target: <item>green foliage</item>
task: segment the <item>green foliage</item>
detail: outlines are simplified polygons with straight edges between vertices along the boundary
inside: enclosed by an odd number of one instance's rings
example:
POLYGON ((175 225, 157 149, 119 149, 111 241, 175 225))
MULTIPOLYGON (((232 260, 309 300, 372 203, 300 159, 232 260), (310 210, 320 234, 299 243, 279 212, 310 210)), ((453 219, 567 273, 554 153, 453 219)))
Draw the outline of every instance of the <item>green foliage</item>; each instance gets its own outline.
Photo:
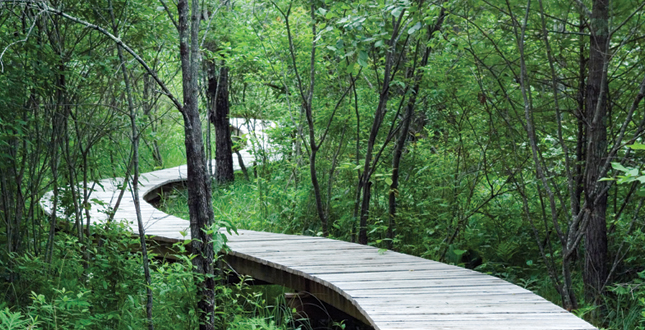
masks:
POLYGON ((642 287, 645 276, 645 272, 639 272, 638 277, 627 283, 619 283, 612 286, 609 290, 613 293, 612 297, 606 297, 606 305, 611 307, 610 311, 606 317, 609 324, 609 329, 631 329, 640 330, 645 329, 645 292, 642 287))
POLYGON ((0 325, 3 329, 8 330, 29 330, 34 329, 38 326, 38 322, 34 319, 30 317, 27 319, 19 312, 11 312, 8 307, 0 311, 0 325))
MULTIPOLYGON (((125 224, 115 224, 106 230, 97 227, 97 237, 101 237, 99 244, 88 247, 79 243, 75 237, 62 233, 58 234, 54 257, 51 264, 44 263, 41 257, 25 256, 17 258, 17 279, 10 289, 14 293, 12 310, 7 307, 0 311, 0 325, 5 329, 138 329, 146 327, 145 309, 146 293, 141 267, 141 255, 131 249, 138 245, 138 238, 130 236, 125 224)), ((152 286, 154 298, 153 321, 156 329, 194 329, 197 323, 194 306, 197 301, 195 278, 190 260, 182 243, 178 243, 174 248, 178 253, 174 262, 162 262, 154 258, 152 264, 152 286)), ((216 312, 221 328, 259 324, 261 318, 271 314, 262 297, 243 282, 235 287, 220 285, 216 288, 216 312)), ((289 322, 289 318, 282 317, 266 323, 276 329, 285 329, 284 322, 289 322)), ((2 287, 6 291, 10 287, 2 287)))

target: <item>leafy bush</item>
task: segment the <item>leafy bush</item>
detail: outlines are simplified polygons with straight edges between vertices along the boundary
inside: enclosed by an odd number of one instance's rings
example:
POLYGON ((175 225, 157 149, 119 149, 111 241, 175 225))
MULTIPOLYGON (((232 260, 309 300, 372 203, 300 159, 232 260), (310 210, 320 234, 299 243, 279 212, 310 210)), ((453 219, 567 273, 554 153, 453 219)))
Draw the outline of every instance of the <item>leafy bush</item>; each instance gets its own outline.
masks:
MULTIPOLYGON (((107 228, 96 227, 94 241, 81 243, 75 237, 62 232, 56 234, 54 253, 51 263, 45 263, 42 256, 25 255, 15 259, 15 280, 12 284, 2 283, 2 288, 11 304, 0 303, 0 324, 3 329, 116 329, 144 329, 147 323, 145 312, 146 290, 143 274, 141 254, 137 250, 139 239, 130 235, 125 223, 114 223, 107 228)), ((156 329, 195 329, 198 325, 195 310, 197 295, 190 257, 187 253, 184 243, 177 243, 173 248, 176 253, 174 262, 161 261, 151 254, 152 285, 154 301, 153 310, 153 321, 156 329)), ((255 316, 268 314, 263 300, 243 283, 233 287, 223 284, 216 287, 216 313, 220 328, 248 326, 248 329, 259 326, 260 322, 255 316)), ((263 329, 285 329, 275 323, 286 318, 270 321, 263 329)), ((9 272, 2 265, 0 272, 9 272)))

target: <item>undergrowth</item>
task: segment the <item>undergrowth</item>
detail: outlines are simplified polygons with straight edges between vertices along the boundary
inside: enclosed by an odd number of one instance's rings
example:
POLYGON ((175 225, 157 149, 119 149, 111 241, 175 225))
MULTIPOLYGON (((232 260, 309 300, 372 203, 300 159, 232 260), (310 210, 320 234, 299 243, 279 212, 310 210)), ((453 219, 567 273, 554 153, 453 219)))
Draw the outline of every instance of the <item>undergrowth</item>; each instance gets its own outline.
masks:
MULTIPOLYGON (((46 263, 42 255, 10 256, 11 265, 0 264, 0 274, 12 281, 0 281, 0 287, 3 299, 0 303, 0 329, 6 330, 21 329, 108 329, 123 330, 148 328, 145 312, 146 288, 143 274, 141 253, 136 250, 140 240, 130 235, 124 223, 114 223, 108 228, 96 227, 95 241, 80 243, 76 237, 60 232, 56 234, 54 254, 50 263, 46 263)), ((196 329, 198 325, 195 310, 197 294, 190 258, 183 243, 179 243, 174 246, 176 260, 172 262, 151 253, 152 286, 154 299, 153 318, 155 329, 196 329)), ((216 279, 219 284, 216 288, 216 323, 218 329, 294 329, 294 322, 289 309, 282 304, 268 302, 258 293, 242 282, 236 285, 226 285, 222 280, 216 279)))

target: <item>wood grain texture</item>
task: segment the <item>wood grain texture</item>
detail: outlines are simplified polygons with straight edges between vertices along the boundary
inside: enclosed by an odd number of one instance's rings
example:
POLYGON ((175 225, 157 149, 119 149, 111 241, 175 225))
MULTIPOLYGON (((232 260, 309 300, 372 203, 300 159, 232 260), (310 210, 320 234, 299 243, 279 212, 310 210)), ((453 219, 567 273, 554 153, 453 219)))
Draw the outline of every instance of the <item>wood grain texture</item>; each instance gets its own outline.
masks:
MULTIPOLYGON (((320 299, 342 310, 377 329, 429 329, 462 330, 466 329, 489 330, 552 329, 589 330, 596 329, 585 321, 525 289, 494 277, 466 269, 391 251, 382 251, 377 248, 323 238, 239 230, 237 235, 229 235, 229 251, 225 260, 238 272, 265 281, 283 285, 299 290, 310 292, 320 299)), ((186 166, 180 166, 143 174, 141 178, 141 205, 146 235, 160 242, 175 242, 189 238, 189 221, 161 212, 145 201, 154 198, 161 188, 184 181, 187 177, 186 166)), ((101 181, 91 196, 104 205, 94 204, 90 212, 92 224, 99 224, 107 219, 105 211, 115 203, 123 178, 112 178, 101 181)), ((114 218, 128 222, 134 235, 137 231, 132 195, 127 191, 114 218)), ((253 122, 256 137, 260 143, 268 144, 260 122, 253 122)), ((47 193, 40 202, 46 211, 50 211, 52 193, 47 193)), ((253 162, 253 156, 245 149, 241 153, 246 164, 253 162)), ((240 119, 231 119, 232 124, 246 133, 245 126, 240 119)), ((234 156, 235 170, 240 168, 234 156)))

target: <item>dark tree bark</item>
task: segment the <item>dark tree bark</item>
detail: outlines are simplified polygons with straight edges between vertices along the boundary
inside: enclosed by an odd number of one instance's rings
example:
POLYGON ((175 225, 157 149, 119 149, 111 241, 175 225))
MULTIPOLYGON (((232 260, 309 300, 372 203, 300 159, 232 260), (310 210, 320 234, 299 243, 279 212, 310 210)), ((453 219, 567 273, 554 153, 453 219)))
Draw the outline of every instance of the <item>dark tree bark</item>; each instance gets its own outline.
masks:
MULTIPOLYGON (((128 106, 131 127, 132 159, 133 175, 131 185, 139 235, 141 248, 144 273, 144 277, 146 282, 146 294, 147 298, 146 305, 146 313, 149 330, 154 330, 153 317, 152 319, 153 298, 151 277, 146 243, 145 232, 142 216, 139 195, 139 131, 136 123, 137 119, 137 113, 133 99, 131 85, 122 47, 117 44, 117 50, 123 79, 125 86, 126 97, 128 106)), ((111 0, 108 2, 114 36, 118 36, 118 26, 116 23, 114 12, 111 0)), ((90 220, 89 215, 89 210, 86 210, 88 223, 87 228, 89 237, 90 220)), ((84 163, 86 163, 86 157, 84 157, 84 163)), ((128 176, 123 180, 129 180, 128 176)), ((87 180, 83 180, 85 185, 87 180)))
MULTIPOLYGON (((585 56, 586 43, 583 36, 580 36, 579 43, 578 81, 576 100, 577 104, 576 114, 577 120, 576 158, 574 179, 575 181, 575 192, 573 198, 574 205, 572 210, 572 214, 580 214, 580 203, 583 191, 583 177, 585 153, 586 139, 585 124, 584 120, 585 116, 585 81, 587 60, 585 56)), ((580 15, 579 33, 585 33, 585 28, 583 21, 583 16, 580 15)))
POLYGON ((237 156, 238 160, 238 162, 246 180, 246 181, 250 181, 250 180, 247 169, 244 163, 243 158, 238 149, 235 152, 237 156))
POLYGON ((63 135, 63 123, 67 121, 68 113, 65 108, 60 106, 63 102, 64 95, 65 78, 64 71, 61 71, 56 82, 57 89, 56 96, 57 103, 54 108, 51 125, 52 132, 50 149, 52 153, 50 164, 51 163, 53 187, 52 212, 50 219, 50 225, 45 258, 46 262, 51 262, 53 257, 54 241, 54 237, 56 225, 56 219, 57 215, 56 211, 59 201, 58 181, 59 173, 59 164, 63 135))
MULTIPOLYGON (((158 100, 158 96, 154 94, 154 90, 155 84, 150 75, 147 74, 143 76, 143 110, 144 114, 148 119, 150 128, 155 136, 158 129, 158 124, 153 112, 156 106, 158 100)), ((150 143, 147 143, 142 135, 141 137, 145 143, 146 142, 151 150, 155 167, 162 168, 163 166, 163 157, 161 153, 158 138, 154 137, 150 143)))
POLYGON ((360 216, 358 242, 362 244, 368 244, 367 229, 367 221, 369 214, 369 207, 371 196, 371 187, 370 180, 374 170, 375 161, 373 165, 374 152, 374 148, 376 144, 376 140, 386 114, 390 91, 390 83, 393 75, 394 68, 396 45, 401 35, 400 31, 403 18, 406 11, 404 9, 397 19, 393 20, 394 24, 392 34, 387 44, 388 48, 385 60, 383 79, 379 93, 379 102, 375 111, 365 154, 363 165, 363 174, 359 181, 359 186, 361 190, 360 216))
POLYGON ((609 0, 594 0, 590 21, 591 25, 589 69, 586 87, 586 120, 587 125, 586 134, 587 139, 584 181, 585 191, 584 195, 586 207, 583 211, 587 221, 585 241, 585 264, 584 279, 586 299, 591 303, 596 303, 603 290, 603 286, 608 275, 608 255, 606 219, 607 201, 606 183, 597 181, 605 174, 601 172, 607 156, 607 95, 608 91, 607 80, 609 4, 609 0))
MULTIPOLYGON (((314 123, 312 108, 313 95, 315 79, 315 62, 316 40, 314 38, 312 45, 310 67, 310 81, 308 93, 306 97, 302 84, 299 84, 302 99, 302 103, 308 126, 310 150, 310 175, 315 197, 318 215, 321 222, 322 230, 324 237, 328 236, 329 231, 327 215, 324 210, 319 182, 317 177, 316 162, 317 153, 324 139, 322 137, 320 143, 316 143, 314 123)), ((311 6, 312 31, 312 35, 316 36, 316 24, 314 14, 314 5, 311 6)), ((289 31, 290 46, 294 67, 297 67, 295 60, 295 54, 291 37, 291 33, 289 31)))
POLYGON ((213 222, 211 181, 207 170, 198 105, 198 71, 199 41, 198 37, 199 27, 199 0, 192 0, 190 10, 187 0, 179 0, 177 5, 179 14, 178 25, 180 41, 180 53, 184 102, 181 111, 183 116, 188 176, 187 180, 188 204, 190 219, 192 260, 195 271, 199 274, 196 278, 198 289, 198 304, 197 309, 200 326, 200 330, 214 330, 214 292, 213 263, 214 252, 212 242, 212 235, 205 231, 213 222), (188 23, 189 11, 191 24, 189 29, 188 23))
POLYGON ((445 16, 445 12, 443 8, 434 26, 428 28, 427 33, 427 37, 424 43, 419 39, 417 43, 417 49, 422 48, 422 57, 418 68, 414 67, 413 70, 417 70, 414 75, 413 85, 411 94, 407 104, 399 137, 393 152, 391 182, 388 199, 389 215, 389 221, 387 233, 387 246, 390 250, 393 246, 394 230, 396 223, 396 196, 398 195, 400 164, 403 155, 403 151, 409 134, 410 126, 415 110, 417 97, 420 89, 420 83, 423 76, 423 70, 427 63, 432 48, 425 46, 432 37, 434 33, 440 29, 445 16))
POLYGON ((219 75, 215 74, 216 69, 214 61, 209 61, 208 66, 208 98, 210 107, 209 112, 209 119, 215 128, 216 150, 216 162, 215 179, 220 184, 234 182, 234 176, 232 150, 232 144, 229 119, 230 107, 229 103, 228 68, 224 64, 219 71, 219 75))

